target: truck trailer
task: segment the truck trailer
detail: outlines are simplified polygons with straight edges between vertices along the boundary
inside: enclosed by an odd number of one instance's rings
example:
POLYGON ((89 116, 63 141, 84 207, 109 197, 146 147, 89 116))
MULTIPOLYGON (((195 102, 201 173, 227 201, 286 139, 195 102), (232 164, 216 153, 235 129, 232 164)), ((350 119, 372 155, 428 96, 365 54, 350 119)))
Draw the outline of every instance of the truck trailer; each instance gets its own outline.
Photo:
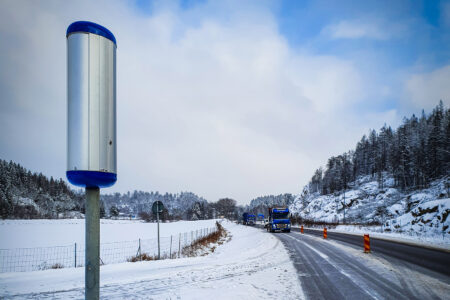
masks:
POLYGON ((286 232, 290 232, 291 228, 290 214, 289 209, 288 207, 272 207, 274 208, 269 208, 269 222, 266 227, 267 231, 274 232, 279 231, 286 232))

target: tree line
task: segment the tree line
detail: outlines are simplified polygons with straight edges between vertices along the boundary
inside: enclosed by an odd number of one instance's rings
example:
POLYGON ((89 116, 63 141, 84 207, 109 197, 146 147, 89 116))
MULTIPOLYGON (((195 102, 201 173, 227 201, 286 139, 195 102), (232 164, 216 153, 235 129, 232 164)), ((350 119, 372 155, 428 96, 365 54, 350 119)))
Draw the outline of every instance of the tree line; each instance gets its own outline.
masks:
POLYGON ((55 179, 47 177, 41 173, 33 173, 23 167, 19 164, 11 161, 0 160, 0 218, 56 218, 62 213, 69 211, 76 211, 83 212, 84 208, 84 195, 75 192, 61 179, 55 179))
POLYGON ((377 178, 382 187, 385 174, 390 174, 394 179, 396 186, 402 189, 414 189, 427 187, 431 181, 449 175, 450 165, 450 109, 445 107, 442 101, 427 115, 423 110, 420 118, 413 115, 409 118, 404 118, 402 124, 395 130, 385 124, 378 132, 371 130, 368 135, 363 136, 354 149, 340 155, 329 158, 325 168, 320 168, 316 170, 309 183, 309 191, 313 193, 330 194, 347 188, 348 184, 360 176, 369 175, 377 178))

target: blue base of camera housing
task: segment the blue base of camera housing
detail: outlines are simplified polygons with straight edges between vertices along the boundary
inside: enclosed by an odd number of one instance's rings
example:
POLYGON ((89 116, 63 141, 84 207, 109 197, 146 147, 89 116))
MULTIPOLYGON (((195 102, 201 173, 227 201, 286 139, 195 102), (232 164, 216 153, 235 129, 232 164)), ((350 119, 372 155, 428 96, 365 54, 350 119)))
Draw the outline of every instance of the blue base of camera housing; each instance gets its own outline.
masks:
POLYGON ((106 172, 78 170, 66 171, 66 176, 70 183, 76 186, 88 188, 100 188, 109 187, 113 185, 117 180, 117 174, 113 173, 106 172))

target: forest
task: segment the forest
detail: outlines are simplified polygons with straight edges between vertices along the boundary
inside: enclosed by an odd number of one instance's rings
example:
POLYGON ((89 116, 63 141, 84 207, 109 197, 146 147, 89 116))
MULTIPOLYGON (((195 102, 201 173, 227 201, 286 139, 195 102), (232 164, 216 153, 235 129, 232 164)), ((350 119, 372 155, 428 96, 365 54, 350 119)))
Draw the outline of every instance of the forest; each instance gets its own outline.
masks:
POLYGON ((427 115, 423 110, 420 117, 413 115, 409 118, 404 118, 402 123, 396 130, 385 124, 379 131, 371 130, 368 135, 363 136, 354 149, 340 155, 329 158, 325 168, 320 168, 316 170, 309 183, 309 189, 311 193, 318 192, 325 195, 346 189, 349 183, 353 181, 359 176, 370 175, 378 179, 381 185, 383 181, 383 174, 387 172, 393 175, 395 186, 403 190, 413 190, 427 187, 431 181, 449 175, 450 165, 450 109, 444 107, 443 102, 441 102, 427 115))
POLYGON ((64 180, 49 178, 41 173, 33 173, 19 164, 12 161, 8 162, 4 160, 0 160, 0 218, 56 218, 68 211, 73 211, 84 212, 84 194, 78 193, 71 189, 64 180))

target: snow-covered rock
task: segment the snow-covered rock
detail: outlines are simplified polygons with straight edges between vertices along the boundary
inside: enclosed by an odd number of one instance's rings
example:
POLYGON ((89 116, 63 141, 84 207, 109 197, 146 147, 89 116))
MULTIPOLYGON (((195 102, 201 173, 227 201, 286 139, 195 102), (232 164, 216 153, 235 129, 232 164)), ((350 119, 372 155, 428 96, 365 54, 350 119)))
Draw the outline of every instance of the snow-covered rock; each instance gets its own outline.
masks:
POLYGON ((344 222, 344 204, 346 223, 355 223, 362 224, 377 223, 384 224, 385 229, 397 232, 404 232, 411 231, 429 234, 450 233, 450 218, 447 217, 450 212, 449 178, 444 178, 432 182, 428 188, 412 191, 402 191, 393 187, 393 177, 386 176, 381 184, 370 176, 362 176, 350 184, 351 188, 334 194, 322 195, 318 192, 310 194, 307 187, 295 199, 290 208, 291 212, 305 219, 332 222, 344 222))

